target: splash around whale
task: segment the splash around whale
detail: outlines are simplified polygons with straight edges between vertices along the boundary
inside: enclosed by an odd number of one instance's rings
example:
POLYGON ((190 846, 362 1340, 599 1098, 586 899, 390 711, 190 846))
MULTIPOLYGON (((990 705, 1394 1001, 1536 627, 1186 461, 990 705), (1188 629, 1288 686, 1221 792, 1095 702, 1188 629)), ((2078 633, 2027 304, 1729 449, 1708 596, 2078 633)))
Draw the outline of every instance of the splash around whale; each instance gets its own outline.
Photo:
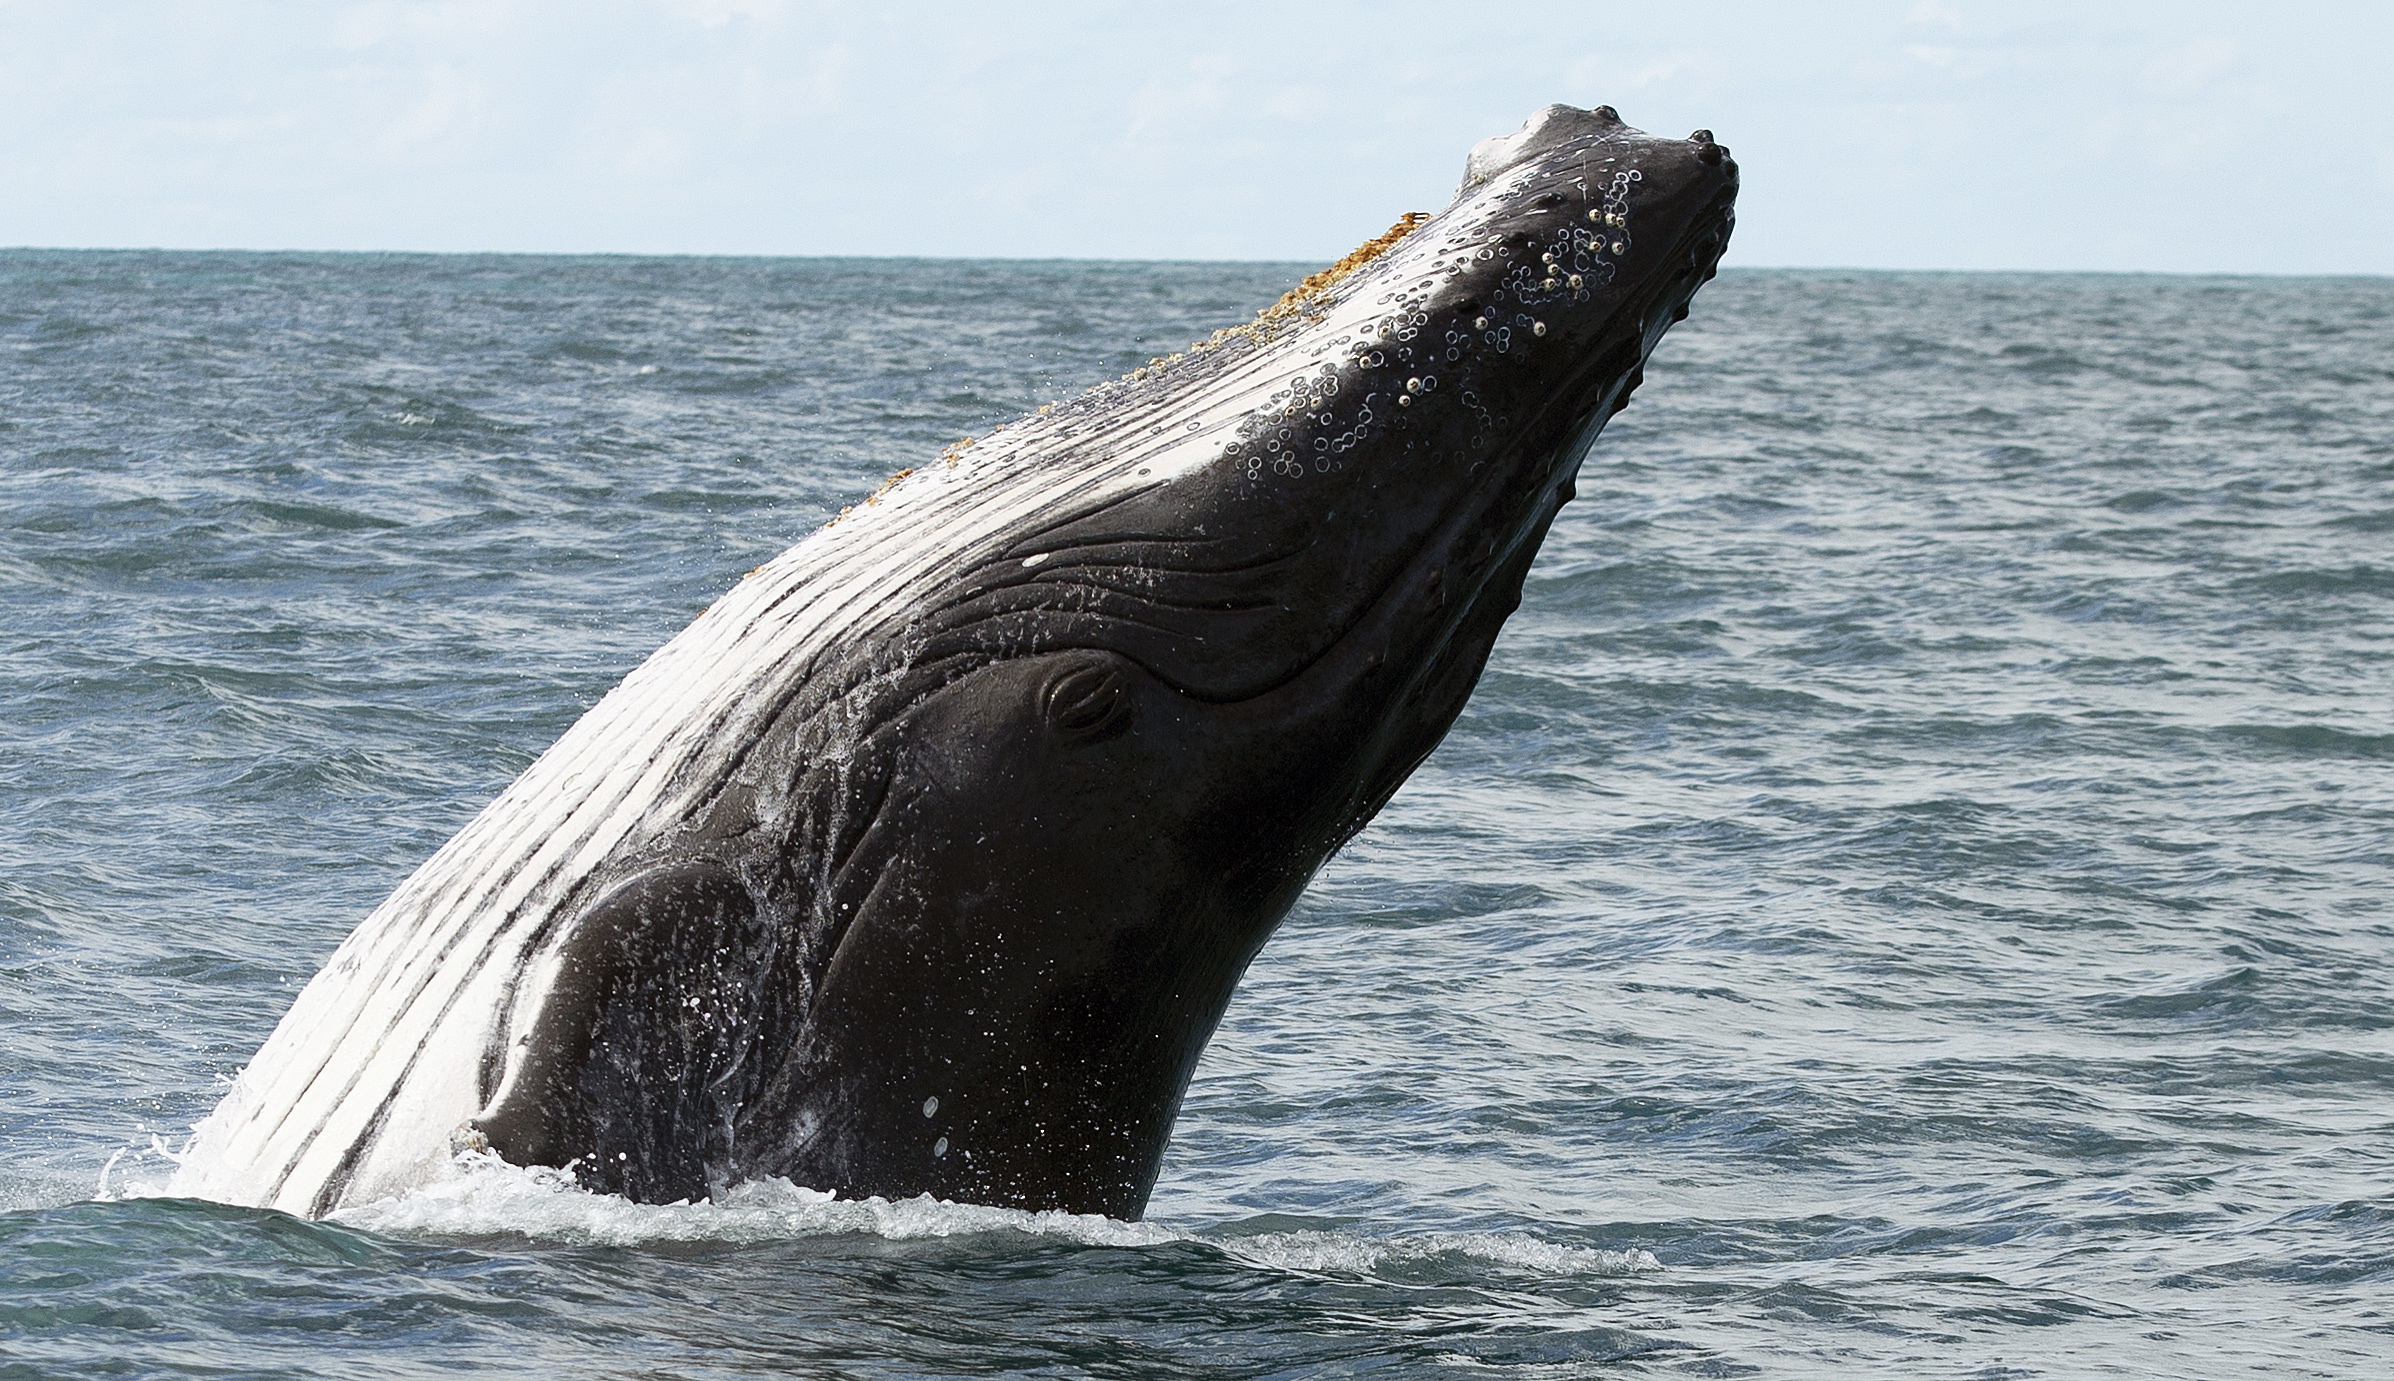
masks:
POLYGON ((1647 355, 1713 269, 1731 228, 1737 168, 1708 134, 1657 139, 1599 110, 1548 106, 1516 134, 1477 145, 1447 209, 1407 219, 1248 324, 930 460, 750 575, 629 676, 392 894, 335 952, 193 1137, 168 1192, 318 1216, 424 1186, 463 1148, 573 1171, 590 1188, 666 1203, 769 1177, 848 1195, 914 1196, 1135 1218, 1144 1207, 1188 1079, 1241 974, 1322 863, 1381 808, 1459 714, 1589 445, 1638 384, 1647 355))

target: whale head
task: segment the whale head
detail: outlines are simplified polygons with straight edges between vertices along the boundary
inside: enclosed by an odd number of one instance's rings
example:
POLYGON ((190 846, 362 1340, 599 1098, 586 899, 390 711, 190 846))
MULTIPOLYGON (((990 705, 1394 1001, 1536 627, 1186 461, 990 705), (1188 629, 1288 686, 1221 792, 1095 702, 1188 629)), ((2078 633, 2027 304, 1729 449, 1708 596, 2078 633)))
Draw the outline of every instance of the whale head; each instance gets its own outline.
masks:
POLYGON ((1473 148, 1457 196, 1316 276, 1260 318, 931 461, 754 573, 621 685, 370 918, 308 990, 203 1133, 180 1189, 319 1212, 406 1185, 462 1135, 519 1163, 575 1166, 586 1184, 657 1202, 700 1195, 729 1180, 777 1175, 822 1189, 1136 1216, 1145 1203, 1187 1081, 1241 974, 1322 863, 1380 810, 1460 713, 1590 443, 1638 385, 1647 355, 1712 271, 1730 232, 1738 169, 1709 135, 1658 139, 1597 111, 1550 105, 1517 133, 1473 148))
POLYGON ((750 1164, 814 1184, 1134 1215, 1146 1197, 1186 1081, 1240 975, 1321 864, 1388 800, 1460 713, 1589 444, 1638 385, 1646 356, 1713 270, 1731 228, 1737 167, 1711 139, 1655 139, 1612 116, 1555 106, 1474 153, 1455 203, 1246 333, 1226 336, 985 443, 986 484, 1017 467, 1107 480, 1007 531, 943 578, 884 643, 888 696, 856 762, 875 805, 863 866, 825 894, 841 936, 821 963, 807 1029, 747 1109, 750 1164))

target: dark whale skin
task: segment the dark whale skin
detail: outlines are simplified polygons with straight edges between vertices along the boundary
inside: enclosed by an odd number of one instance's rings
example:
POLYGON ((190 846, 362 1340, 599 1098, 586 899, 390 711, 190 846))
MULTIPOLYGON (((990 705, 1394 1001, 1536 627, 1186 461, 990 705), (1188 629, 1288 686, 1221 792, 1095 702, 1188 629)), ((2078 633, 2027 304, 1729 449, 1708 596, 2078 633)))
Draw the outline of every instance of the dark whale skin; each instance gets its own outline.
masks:
MULTIPOLYGON (((1241 974, 1324 860, 1374 816, 1460 713, 1596 427, 1627 402, 1654 344, 1712 270, 1728 231, 1736 165, 1694 143, 1646 140, 1597 114, 1558 120, 1535 178, 1493 216, 1464 273, 1420 275, 1389 255, 1350 290, 1396 289, 1413 322, 1351 360, 1321 405, 1291 419, 1266 414, 1214 473, 1033 533, 950 594, 917 658, 982 660, 984 639, 1009 648, 915 698, 867 739, 878 764, 867 849, 882 844, 786 1045, 713 1145, 690 1137, 704 1082, 726 1070, 681 1053, 704 1043, 656 1036, 655 1015, 724 981, 695 955, 755 945, 729 848, 714 871, 679 861, 606 904, 610 956, 568 1041, 590 1050, 538 1088, 539 1117, 502 1109, 482 1124, 510 1160, 583 1164, 587 1183, 658 1201, 703 1194, 709 1177, 777 1175, 818 1188, 1136 1217, 1145 1205, 1186 1083, 1241 974), (1637 159, 1641 252, 1610 253, 1618 235, 1575 181, 1597 148, 1637 159), (1109 598, 1169 611, 1147 621, 1088 619, 1109 598), (1058 587, 1016 574, 1039 551, 1077 578, 1058 587), (1300 503, 1271 460, 1285 454, 1306 466, 1300 503), (1569 243, 1556 279, 1542 258, 1569 243)), ((1140 387, 1201 392, 1232 358, 1219 350, 1183 356, 1140 387)), ((1406 238, 1439 236, 1436 218, 1406 238)))
MULTIPOLYGON (((219 1134, 235 1138, 189 1191, 321 1213, 393 1187, 451 1146, 415 1146, 450 1106, 470 1110, 450 1142, 573 1172, 585 1186, 655 1203, 699 1198, 738 1180, 775 1177, 846 1195, 914 1196, 1135 1218, 1143 1211, 1188 1080, 1242 973, 1321 865, 1374 815, 1438 743, 1465 704, 1587 448, 1640 382, 1647 356, 1713 270, 1731 229, 1738 168, 1709 134, 1657 139, 1598 111, 1555 106, 1475 151, 1453 204, 1259 321, 1003 430, 845 519, 823 539, 906 555, 899 591, 779 659, 721 670, 704 756, 660 768, 638 832, 441 942, 459 978, 351 1041, 396 1068, 323 1092, 341 1060, 270 1040, 256 1092, 227 1098, 219 1134), (1035 480, 1060 496, 1003 521, 973 519, 1035 480)), ((431 903, 360 927, 359 992, 388 992, 433 932, 431 903)), ((862 556, 755 595, 742 618, 797 607, 862 556)))

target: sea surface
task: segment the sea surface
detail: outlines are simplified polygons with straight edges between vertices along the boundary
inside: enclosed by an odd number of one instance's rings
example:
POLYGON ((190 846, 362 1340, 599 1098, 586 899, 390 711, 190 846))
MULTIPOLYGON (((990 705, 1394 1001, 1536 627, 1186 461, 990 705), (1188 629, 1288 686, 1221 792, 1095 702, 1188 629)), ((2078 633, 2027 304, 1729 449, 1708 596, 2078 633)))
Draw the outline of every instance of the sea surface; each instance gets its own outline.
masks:
POLYGON ((2394 281, 1730 271, 1705 289, 1589 462, 1468 711, 1414 781, 1324 873, 1249 973, 1195 1079, 1144 1223, 750 1188, 714 1204, 641 1207, 500 1165, 326 1222, 155 1196, 172 1152, 341 936, 610 686, 748 569, 940 447, 1250 316, 1313 265, 278 255, 0 252, 0 1376, 1141 1377, 2388 1377, 2394 1357, 2394 281))

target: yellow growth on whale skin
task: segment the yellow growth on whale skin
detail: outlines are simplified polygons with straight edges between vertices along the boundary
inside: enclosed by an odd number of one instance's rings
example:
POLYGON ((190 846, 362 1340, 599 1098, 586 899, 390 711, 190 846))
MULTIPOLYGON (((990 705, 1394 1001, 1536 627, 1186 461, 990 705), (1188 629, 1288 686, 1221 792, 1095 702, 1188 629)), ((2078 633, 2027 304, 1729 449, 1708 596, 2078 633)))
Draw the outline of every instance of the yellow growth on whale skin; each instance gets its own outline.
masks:
MULTIPOLYGON (((1430 212, 1406 212, 1385 232, 1353 250, 1326 269, 1311 275, 1248 323, 1216 331, 1210 338, 1192 344, 1187 353, 1210 350, 1237 336, 1260 340, 1260 333, 1297 314, 1337 284, 1372 262, 1431 219, 1430 212)), ((1149 369, 1183 358, 1180 353, 1150 361, 1149 369)))
POLYGON ((1347 254, 1329 268, 1309 276, 1260 315, 1255 325, 1261 325, 1294 314, 1310 301, 1377 258, 1432 218, 1428 212, 1407 212, 1384 233, 1347 254))
MULTIPOLYGON (((1377 258, 1432 218, 1428 212, 1407 212, 1385 232, 1348 253, 1330 267, 1308 276, 1250 322, 1218 330, 1206 339, 1192 343, 1187 350, 1156 358, 1120 377, 1124 381, 1138 381, 1192 354, 1211 350, 1238 336, 1260 341, 1262 332, 1297 314, 1331 288, 1377 258)), ((1037 410, 1042 415, 1058 405, 1051 402, 1037 410)))
MULTIPOLYGON (((1211 350, 1238 336, 1260 341, 1263 332, 1294 316, 1353 273, 1368 265, 1432 218, 1429 212, 1405 212, 1387 231, 1357 247, 1327 268, 1305 278, 1250 322, 1219 330, 1205 340, 1194 342, 1186 351, 1152 359, 1147 364, 1121 377, 1126 381, 1136 381, 1191 354, 1211 350)), ((985 438, 965 437, 943 449, 939 457, 947 469, 953 469, 964 452, 985 438)), ((894 475, 864 501, 863 507, 874 504, 895 484, 913 473, 911 468, 894 475)), ((844 507, 825 526, 834 526, 859 506, 844 507)), ((1061 405, 1056 401, 1039 406, 1034 416, 1046 415, 1061 405)), ((989 435, 1006 429, 1003 424, 989 435)))

